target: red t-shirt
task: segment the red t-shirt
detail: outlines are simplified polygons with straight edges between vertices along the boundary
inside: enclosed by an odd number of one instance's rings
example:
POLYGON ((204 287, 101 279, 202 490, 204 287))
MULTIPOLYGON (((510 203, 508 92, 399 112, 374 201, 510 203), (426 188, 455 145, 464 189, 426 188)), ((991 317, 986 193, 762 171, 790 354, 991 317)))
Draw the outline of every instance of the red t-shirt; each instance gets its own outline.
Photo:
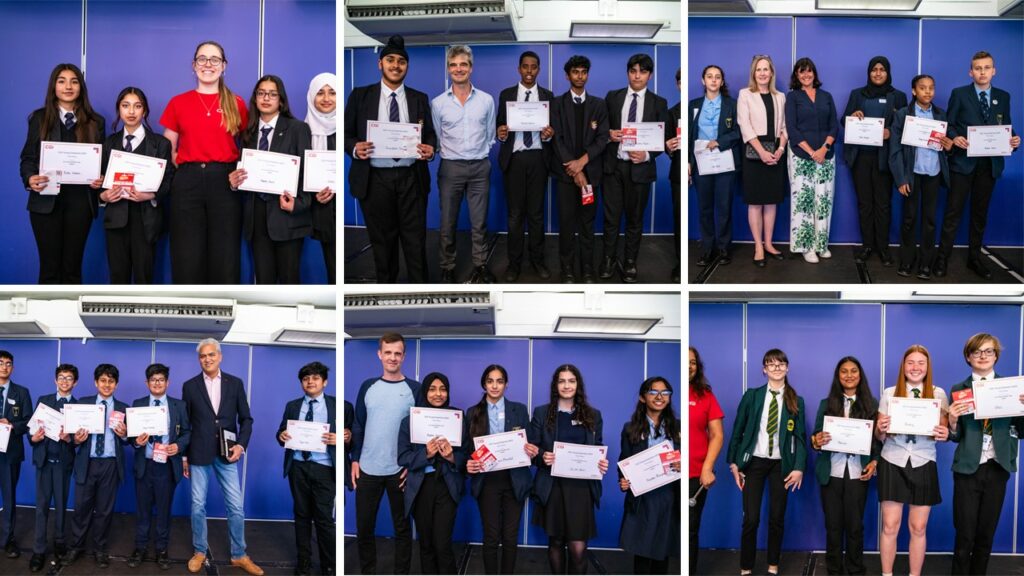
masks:
MULTIPOLYGON (((222 125, 222 117, 218 94, 201 94, 194 90, 172 97, 159 121, 161 125, 178 133, 177 163, 196 162, 236 162, 239 158, 239 152, 234 137, 222 125)), ((235 96, 241 120, 239 134, 243 131, 247 122, 247 110, 241 97, 235 96)))
POLYGON ((694 395, 691 390, 689 398, 689 478, 696 478, 700 476, 708 450, 709 439, 708 434, 708 425, 710 421, 724 418, 724 414, 713 393, 709 391, 698 397, 694 395))

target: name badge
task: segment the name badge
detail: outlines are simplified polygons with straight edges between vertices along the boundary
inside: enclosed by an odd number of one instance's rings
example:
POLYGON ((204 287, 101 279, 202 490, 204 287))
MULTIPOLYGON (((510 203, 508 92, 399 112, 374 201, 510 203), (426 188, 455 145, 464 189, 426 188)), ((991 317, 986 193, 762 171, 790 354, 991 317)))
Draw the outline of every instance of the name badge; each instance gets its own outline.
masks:
POLYGON ((884 104, 886 103, 886 99, 884 98, 880 98, 879 97, 878 102, 884 104))
POLYGON ((693 119, 697 119, 696 118, 699 112, 699 109, 694 109, 693 112, 693 119))
POLYGON ((984 434, 983 437, 982 450, 983 452, 991 449, 992 445, 992 435, 984 434))

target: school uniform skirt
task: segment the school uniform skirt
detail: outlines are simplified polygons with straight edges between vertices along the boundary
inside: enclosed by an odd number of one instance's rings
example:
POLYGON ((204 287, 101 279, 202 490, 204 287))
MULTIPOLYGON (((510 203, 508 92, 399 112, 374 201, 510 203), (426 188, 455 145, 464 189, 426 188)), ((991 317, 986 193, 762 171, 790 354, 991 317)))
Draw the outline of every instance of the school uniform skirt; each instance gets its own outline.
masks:
POLYGON ((909 458, 905 467, 898 467, 881 457, 878 467, 878 495, 880 501, 892 501, 906 504, 922 506, 933 506, 938 504, 942 501, 938 478, 936 462, 931 461, 920 467, 912 468, 909 458))
POLYGON ((679 509, 680 481, 657 488, 634 499, 632 506, 627 505, 621 526, 619 544, 624 551, 647 558, 660 561, 672 557, 680 556, 681 519, 679 509))
POLYGON ((597 535, 594 511, 594 503, 590 491, 589 480, 565 478, 553 478, 553 485, 546 505, 537 504, 537 512, 533 516, 533 523, 543 528, 549 538, 564 540, 588 540, 597 535))

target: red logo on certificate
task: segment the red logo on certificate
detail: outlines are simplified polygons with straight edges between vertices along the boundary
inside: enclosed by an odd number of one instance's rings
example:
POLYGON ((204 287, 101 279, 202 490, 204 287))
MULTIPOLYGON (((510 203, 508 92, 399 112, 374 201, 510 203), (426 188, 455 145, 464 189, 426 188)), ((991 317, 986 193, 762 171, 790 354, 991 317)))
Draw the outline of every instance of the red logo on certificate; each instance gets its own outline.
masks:
POLYGON ((636 145, 637 141, 637 135, 638 129, 634 127, 624 127, 621 131, 622 134, 621 143, 628 146, 636 145))
POLYGON ((952 391, 952 397, 954 402, 959 401, 965 401, 969 402, 969 410, 963 414, 975 414, 975 405, 973 391, 972 389, 964 389, 957 391, 952 391))
POLYGON ((486 472, 497 466, 498 462, 496 457, 484 444, 470 455, 472 459, 480 462, 482 471, 486 472))
POLYGON ((592 185, 588 184, 581 189, 581 204, 585 206, 589 205, 594 203, 594 195, 592 185))
POLYGON ((674 463, 680 462, 681 458, 681 454, 679 450, 669 452, 661 453, 660 457, 662 464, 664 473, 668 473, 672 472, 671 465, 674 463))

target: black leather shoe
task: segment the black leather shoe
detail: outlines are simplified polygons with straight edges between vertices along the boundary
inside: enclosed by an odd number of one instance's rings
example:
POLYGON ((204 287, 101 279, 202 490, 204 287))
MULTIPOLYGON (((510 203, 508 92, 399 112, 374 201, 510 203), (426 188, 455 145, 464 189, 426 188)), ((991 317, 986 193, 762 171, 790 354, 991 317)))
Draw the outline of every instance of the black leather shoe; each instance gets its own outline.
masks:
POLYGON ((45 565, 45 554, 33 554, 31 558, 29 567, 31 572, 38 572, 42 570, 45 565))
POLYGON ((476 279, 476 283, 482 283, 491 284, 496 282, 496 279, 489 269, 485 264, 474 268, 474 276, 476 279))
POLYGON ((128 559, 127 563, 130 568, 134 568, 140 565, 145 559, 146 551, 142 549, 136 548, 132 553, 128 559))
POLYGON ((308 561, 300 561, 296 567, 294 571, 295 576, 307 576, 313 574, 313 567, 312 562, 307 560, 308 561))
POLYGON ((772 252, 765 250, 765 255, 779 261, 785 260, 785 255, 781 252, 772 252))
POLYGON ((543 262, 532 262, 532 266, 537 275, 543 280, 547 280, 551 278, 551 274, 549 270, 543 262))
POLYGON ((711 263, 714 258, 711 251, 701 253, 697 260, 696 264, 701 267, 705 267, 711 263))
POLYGON ((161 570, 168 570, 170 567, 170 563, 167 551, 165 550, 158 550, 156 554, 156 562, 161 570))
POLYGON ((583 267, 582 274, 582 281, 587 284, 591 284, 595 283, 596 276, 594 270, 590 265, 583 267))
POLYGON ((926 280, 930 280, 932 275, 932 271, 930 266, 926 265, 920 266, 916 275, 918 279, 926 280))
POLYGON ((680 268, 677 264, 677 266, 673 268, 670 279, 671 283, 678 284, 681 282, 681 277, 680 268))
POLYGON ((442 269, 441 272, 440 282, 443 284, 450 284, 455 282, 454 277, 454 269, 442 269))
POLYGON ((516 282, 519 276, 520 272, 520 266, 517 264, 510 264, 507 269, 505 273, 505 282, 510 283, 516 282))
POLYGON ((638 272, 635 260, 625 260, 625 262, 622 271, 622 278, 625 283, 637 283, 638 272))
POLYGON ((727 265, 731 262, 731 258, 727 250, 720 250, 718 253, 718 259, 719 265, 727 265))
POLYGON ((60 564, 63 566, 68 566, 72 564, 84 555, 84 550, 81 549, 69 548, 64 555, 60 557, 60 564))
POLYGON ((882 249, 879 253, 880 258, 882 265, 886 267, 890 267, 894 264, 894 260, 889 250, 887 249, 882 249))
POLYGON ((901 263, 897 270, 897 274, 903 277, 909 277, 911 274, 911 264, 905 264, 901 263))
POLYGON ((940 255, 936 260, 934 264, 933 269, 934 276, 939 277, 945 277, 947 273, 947 262, 945 258, 940 255))
POLYGON ((561 270, 561 279, 562 283, 569 284, 575 283, 576 280, 574 274, 572 266, 563 266, 561 270))
POLYGON ((872 248, 868 247, 862 247, 855 253, 854 257, 855 263, 860 264, 864 264, 869 258, 873 252, 872 248))
POLYGON ((109 554, 105 553, 96 553, 94 557, 97 567, 104 569, 109 567, 109 554))
POLYGON ((991 280, 993 275, 991 271, 979 260, 968 260, 967 267, 985 280, 991 280))
POLYGON ((6 557, 10 559, 14 559, 20 557, 21 553, 17 545, 12 541, 6 544, 5 548, 6 557))
POLYGON ((759 260, 755 258, 753 260, 753 264, 758 267, 763 269, 766 265, 766 260, 767 259, 763 258, 759 260))
POLYGON ((618 262, 616 260, 605 256, 599 269, 599 277, 602 279, 610 279, 614 275, 615 271, 618 266, 618 262))

